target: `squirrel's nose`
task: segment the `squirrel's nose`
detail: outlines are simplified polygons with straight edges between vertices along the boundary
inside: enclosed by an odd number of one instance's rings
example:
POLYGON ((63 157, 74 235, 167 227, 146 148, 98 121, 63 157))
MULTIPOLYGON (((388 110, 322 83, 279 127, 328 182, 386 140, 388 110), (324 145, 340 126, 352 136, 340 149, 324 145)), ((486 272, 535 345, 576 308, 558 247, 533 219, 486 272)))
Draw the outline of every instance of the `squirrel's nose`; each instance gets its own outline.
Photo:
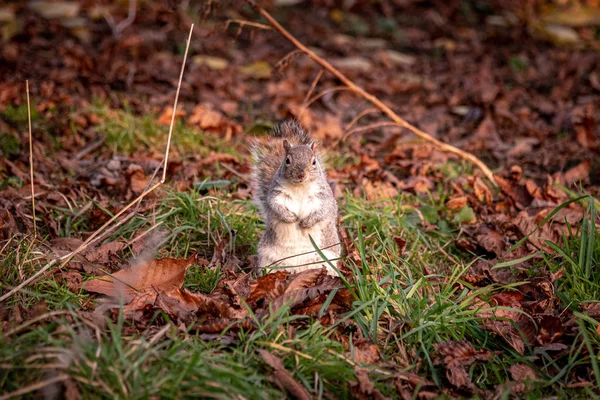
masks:
POLYGON ((298 173, 298 178, 303 179, 305 177, 305 173, 306 172, 302 171, 298 173))

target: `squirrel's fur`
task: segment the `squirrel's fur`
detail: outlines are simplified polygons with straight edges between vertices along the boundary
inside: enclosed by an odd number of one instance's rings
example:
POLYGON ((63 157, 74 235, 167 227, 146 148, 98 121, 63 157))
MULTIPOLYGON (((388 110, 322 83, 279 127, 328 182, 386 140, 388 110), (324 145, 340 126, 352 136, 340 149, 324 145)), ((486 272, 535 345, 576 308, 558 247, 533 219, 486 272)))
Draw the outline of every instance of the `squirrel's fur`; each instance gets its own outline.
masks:
POLYGON ((254 200, 258 207, 262 217, 266 218, 265 212, 263 204, 266 204, 269 187, 275 174, 280 167, 284 159, 286 152, 282 144, 284 138, 293 146, 298 145, 307 145, 311 144, 312 140, 308 134, 304 131, 298 122, 292 120, 288 120, 281 123, 271 131, 266 143, 262 143, 256 140, 252 143, 251 150, 253 161, 252 187, 254 195, 254 200))
POLYGON ((255 201, 266 224, 266 230, 259 244, 258 251, 259 267, 263 269, 268 267, 283 266, 291 267, 294 273, 311 268, 317 268, 324 264, 332 275, 336 273, 315 250, 310 237, 334 266, 340 255, 339 235, 337 229, 337 204, 322 168, 322 163, 317 146, 312 139, 296 121, 285 121, 272 131, 272 135, 264 142, 257 141, 252 145, 253 163, 253 173, 252 186, 255 201))

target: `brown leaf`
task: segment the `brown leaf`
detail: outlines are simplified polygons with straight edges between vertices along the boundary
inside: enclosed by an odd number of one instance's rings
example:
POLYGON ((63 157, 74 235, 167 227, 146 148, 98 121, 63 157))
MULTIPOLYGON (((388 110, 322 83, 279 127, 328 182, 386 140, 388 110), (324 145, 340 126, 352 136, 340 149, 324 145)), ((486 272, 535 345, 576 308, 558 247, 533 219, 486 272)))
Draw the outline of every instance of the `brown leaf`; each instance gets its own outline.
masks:
POLYGON ((358 380, 360 393, 364 394, 371 395, 375 389, 374 384, 370 380, 368 376, 368 371, 364 368, 355 367, 355 374, 358 380))
POLYGON ((64 237, 60 238, 50 239, 50 244, 53 250, 64 250, 73 251, 77 249, 83 242, 81 239, 72 237, 64 237))
POLYGON ((195 125, 206 131, 220 133, 228 139, 234 134, 240 133, 242 130, 241 126, 225 117, 223 114, 208 107, 203 105, 198 105, 193 109, 192 113, 188 119, 188 124, 195 125))
POLYGON ((452 210, 459 210, 466 206, 467 204, 467 197, 465 196, 461 196, 450 199, 446 203, 446 207, 447 207, 452 210))
POLYGON ((82 281, 83 280, 81 274, 75 271, 63 271, 60 275, 64 281, 68 289, 76 293, 81 289, 82 281))
POLYGON ((14 236, 14 235, 18 230, 17 224, 12 214, 6 209, 2 209, 0 212, 0 240, 5 240, 10 238, 14 236))
POLYGON ((489 320, 481 325, 483 329, 496 333, 498 335, 503 339, 512 347, 521 354, 524 354, 525 348, 525 341, 521 334, 521 331, 530 346, 532 344, 535 333, 535 326, 529 318, 524 318, 517 321, 518 330, 514 327, 512 323, 508 321, 489 320))
POLYGON ((283 388, 294 398, 302 400, 310 400, 311 396, 304 386, 297 382, 289 372, 285 368, 283 361, 268 351, 263 349, 259 349, 258 352, 265 361, 273 370, 273 377, 277 385, 283 388))
POLYGON ((251 284, 250 294, 246 300, 249 303, 255 303, 262 299, 273 299, 284 293, 286 285, 285 282, 289 272, 285 271, 277 271, 277 272, 268 274, 258 278, 255 282, 251 284))
POLYGON ((158 291, 162 291, 170 289, 174 287, 180 287, 183 283, 186 270, 192 265, 198 262, 197 255, 193 255, 186 259, 175 259, 171 258, 155 259, 135 265, 120 271, 111 276, 107 276, 90 280, 84 284, 84 289, 91 292, 101 293, 106 295, 119 297, 123 296, 127 301, 131 300, 136 293, 151 289, 158 291))
POLYGON ((473 185, 474 194, 480 202, 487 204, 491 204, 493 200, 493 194, 490 188, 485 184, 481 178, 477 177, 474 182, 473 185))
POLYGON ((475 131, 475 135, 480 137, 488 143, 497 143, 501 142, 497 132, 496 126, 493 119, 490 115, 487 115, 484 120, 483 120, 475 131))
POLYGON ((537 248, 545 248, 546 246, 544 240, 545 239, 555 243, 559 242, 560 238, 560 234, 554 226, 547 222, 541 228, 536 230, 538 224, 535 217, 531 217, 526 211, 520 211, 513 220, 513 222, 523 236, 529 235, 527 241, 529 242, 537 248))
POLYGON ((524 185, 496 174, 493 175, 500 189, 514 201, 517 208, 519 209, 523 209, 530 205, 533 199, 533 198, 524 185))
POLYGON ((322 283, 317 286, 290 291, 285 290, 284 294, 272 301, 272 310, 274 311, 279 309, 287 303, 291 309, 292 308, 299 304, 303 303, 305 300, 309 300, 319 296, 332 290, 340 287, 340 279, 324 275, 327 274, 323 271, 324 278, 322 283))
POLYGON ((513 379, 520 382, 527 380, 534 380, 538 378, 537 375, 533 369, 525 364, 521 363, 517 363, 510 367, 510 372, 513 379))
POLYGON ((378 390, 370 379, 368 375, 368 369, 362 368, 355 366, 355 374, 357 378, 358 382, 350 382, 350 386, 352 389, 352 397, 359 400, 389 400, 389 398, 385 396, 378 390))
POLYGON ((209 269, 213 269, 220 268, 224 274, 229 275, 237 272, 241 262, 235 255, 232 250, 232 243, 235 243, 235 239, 237 234, 237 230, 231 230, 228 234, 223 237, 218 244, 214 247, 213 256, 208 266, 209 269))
POLYGON ((524 299, 524 295, 517 291, 512 291, 508 292, 504 292, 493 295, 490 302, 492 306, 501 306, 515 308, 520 308, 521 304, 524 299))
POLYGON ((86 259, 93 263, 105 263, 109 261, 111 254, 115 254, 119 252, 125 248, 126 243, 116 241, 107 243, 92 251, 86 254, 86 259))
POLYGON ((459 341, 450 341, 439 343, 435 345, 436 352, 441 356, 442 356, 446 359, 467 358, 474 357, 477 353, 473 346, 468 342, 464 340, 459 341))
MULTIPOLYGON (((171 106, 166 106, 162 113, 157 120, 157 124, 165 126, 170 126, 173 114, 173 107, 171 106)), ((185 113, 186 114, 184 110, 178 109, 175 116, 176 118, 179 117, 185 116, 185 113)))
POLYGON ((477 360, 486 361, 490 359, 491 353, 485 350, 476 351, 470 343, 464 340, 458 341, 449 341, 435 344, 436 353, 444 359, 437 358, 435 362, 439 364, 443 362, 446 366, 446 375, 451 384, 458 388, 464 388, 473 391, 475 388, 464 368, 470 365, 477 360))
POLYGON ((495 254, 499 256, 503 255, 505 248, 505 240, 504 235, 497 231, 491 228, 484 224, 483 224, 478 227, 476 235, 476 239, 477 243, 487 251, 495 254))
POLYGON ((296 274, 286 289, 284 293, 287 293, 306 288, 314 285, 318 277, 326 274, 325 268, 318 269, 314 268, 296 274))
POLYGON ((475 387, 468 375, 465 369, 465 365, 459 360, 452 360, 446 367, 446 375, 450 383, 454 386, 458 388, 463 388, 472 391, 476 388, 475 387))
POLYGON ((377 344, 372 344, 366 343, 363 345, 355 345, 353 350, 354 354, 354 361, 373 365, 377 363, 380 358, 379 353, 379 349, 377 344))
POLYGON ((139 169, 132 172, 129 176, 130 187, 133 193, 137 194, 141 194, 148 186, 148 178, 143 170, 139 169))
POLYGON ((393 239, 398 247, 398 256, 402 256, 404 253, 406 247, 406 243, 408 243, 400 236, 393 235, 393 239))
POLYGON ((71 379, 68 379, 62 382, 65 388, 64 395, 65 400, 80 400, 82 397, 77 384, 75 380, 71 379))
POLYGON ((246 310, 236 310, 226 303, 201 293, 193 293, 181 288, 175 287, 170 290, 159 293, 154 306, 164 311, 172 317, 178 320, 187 321, 192 314, 210 315, 217 318, 239 319, 245 317, 246 310))
POLYGON ((568 184, 583 182, 588 182, 590 178, 591 168, 591 160, 585 160, 576 166, 570 169, 564 173, 563 178, 565 183, 568 184))
POLYGON ((400 398, 404 400, 410 400, 415 398, 415 394, 417 395, 416 399, 425 400, 431 400, 440 398, 440 394, 433 382, 424 379, 413 373, 404 372, 396 375, 395 382, 396 387, 400 395, 400 398))
POLYGON ((562 322, 558 317, 546 314, 541 316, 538 322, 539 329, 536 338, 539 344, 542 345, 555 342, 564 334, 564 326, 562 322))

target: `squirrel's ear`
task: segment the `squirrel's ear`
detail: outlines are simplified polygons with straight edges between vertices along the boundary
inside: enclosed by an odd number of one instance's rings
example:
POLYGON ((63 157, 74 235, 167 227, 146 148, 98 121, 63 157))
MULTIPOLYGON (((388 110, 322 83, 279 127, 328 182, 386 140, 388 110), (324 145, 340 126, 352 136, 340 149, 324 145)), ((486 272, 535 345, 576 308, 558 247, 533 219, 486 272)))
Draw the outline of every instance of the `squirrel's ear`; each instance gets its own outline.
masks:
POLYGON ((286 152, 288 152, 290 150, 291 146, 287 140, 285 138, 283 141, 283 146, 286 152))
POLYGON ((312 151, 315 152, 316 152, 317 148, 317 146, 316 142, 312 142, 310 146, 312 151))

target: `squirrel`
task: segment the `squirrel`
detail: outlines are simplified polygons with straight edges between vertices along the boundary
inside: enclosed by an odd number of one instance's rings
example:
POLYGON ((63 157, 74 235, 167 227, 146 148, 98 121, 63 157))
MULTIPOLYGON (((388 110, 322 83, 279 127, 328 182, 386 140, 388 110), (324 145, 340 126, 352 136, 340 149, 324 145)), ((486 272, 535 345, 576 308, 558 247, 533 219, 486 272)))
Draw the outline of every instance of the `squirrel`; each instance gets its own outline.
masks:
POLYGON ((337 227, 338 206, 326 177, 317 144, 296 121, 285 121, 272 131, 267 144, 255 141, 252 146, 253 163, 252 186, 255 202, 266 225, 266 230, 258 245, 258 266, 263 272, 272 267, 285 268, 295 273, 324 265, 330 275, 337 276, 337 272, 330 265, 337 267, 341 252, 339 233, 337 227), (325 261, 318 253, 311 241, 311 237, 316 245, 330 262, 325 261))

